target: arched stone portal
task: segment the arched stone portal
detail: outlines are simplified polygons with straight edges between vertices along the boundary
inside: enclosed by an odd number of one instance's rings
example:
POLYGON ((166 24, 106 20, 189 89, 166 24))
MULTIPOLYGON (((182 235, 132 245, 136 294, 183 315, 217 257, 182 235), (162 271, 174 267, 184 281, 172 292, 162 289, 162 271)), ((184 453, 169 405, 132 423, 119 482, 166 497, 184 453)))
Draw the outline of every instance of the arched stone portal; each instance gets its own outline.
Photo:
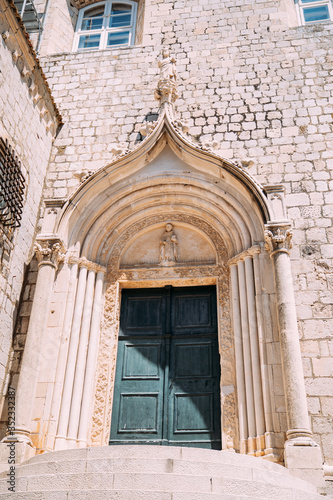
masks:
POLYGON ((42 234, 38 238, 39 275, 36 288, 46 307, 37 314, 32 310, 17 393, 17 438, 31 445, 31 437, 40 450, 82 447, 107 444, 110 428, 119 321, 119 307, 122 288, 141 287, 216 285, 218 301, 219 347, 221 362, 222 449, 229 448, 279 461, 282 457, 285 430, 292 449, 314 449, 309 428, 293 297, 289 252, 291 234, 289 222, 281 219, 283 204, 278 188, 268 190, 268 196, 244 169, 221 158, 208 149, 191 143, 180 130, 181 124, 174 120, 170 102, 163 101, 159 119, 152 125, 146 138, 134 151, 120 153, 111 164, 89 176, 66 202, 49 201, 44 216, 42 234), (31 357, 37 367, 52 336, 45 325, 43 344, 39 326, 45 324, 51 301, 56 301, 62 320, 54 350, 58 354, 53 362, 54 378, 49 385, 48 406, 39 414, 28 401, 34 400, 39 382, 39 370, 31 370, 31 357), (58 269, 56 282, 62 283, 61 291, 52 289, 54 277, 58 269), (279 352, 273 352, 279 342, 280 331, 282 366, 279 352), (172 240, 164 233, 174 231, 172 240), (265 234, 267 247, 272 257, 264 249, 265 234))
MULTIPOLYGON (((259 346, 258 327, 252 327, 252 353, 249 344, 249 332, 240 332, 240 355, 237 375, 232 327, 229 264, 236 253, 242 263, 244 251, 248 251, 247 265, 248 273, 253 274, 253 256, 262 262, 259 267, 268 261, 268 256, 261 252, 263 244, 264 213, 268 211, 267 201, 256 184, 255 188, 260 194, 260 203, 253 203, 253 194, 237 177, 245 177, 248 184, 253 182, 242 169, 227 165, 238 174, 233 176, 224 163, 217 165, 215 155, 193 147, 172 127, 177 143, 167 127, 171 127, 166 115, 161 118, 162 128, 158 131, 158 124, 149 139, 150 149, 142 144, 131 161, 120 158, 107 176, 101 172, 99 181, 93 177, 83 185, 75 201, 68 204, 67 212, 73 212, 67 223, 67 245, 80 242, 80 253, 106 267, 104 312, 96 371, 94 409, 91 413, 91 427, 88 435, 87 422, 81 434, 77 415, 71 427, 67 404, 62 406, 67 416, 56 440, 56 448, 63 448, 64 440, 72 443, 102 445, 108 444, 116 361, 121 288, 176 286, 216 285, 218 298, 219 348, 221 358, 222 448, 240 449, 253 455, 266 455, 278 460, 278 454, 273 443, 272 404, 267 382, 264 395, 260 359, 265 357, 263 338, 259 346), (166 266, 160 260, 160 241, 167 223, 172 224, 177 240, 178 259, 166 266), (68 429, 75 429, 76 435, 68 435, 68 429), (236 385, 243 402, 237 400, 236 385), (83 204, 90 194, 89 205, 83 204), (242 334, 246 344, 244 355, 242 334), (243 427, 240 433, 238 421, 243 427)), ((256 326, 259 313, 253 301, 255 295, 254 284, 241 277, 245 290, 245 301, 252 299, 247 307, 256 326)), ((64 209, 60 227, 68 216, 64 209)), ((68 377, 75 386, 74 374, 70 373, 68 377)), ((261 271, 257 268, 257 280, 261 280, 261 271)), ((64 421, 60 411, 60 424, 64 421)), ((275 301, 272 295, 268 300, 275 301)))

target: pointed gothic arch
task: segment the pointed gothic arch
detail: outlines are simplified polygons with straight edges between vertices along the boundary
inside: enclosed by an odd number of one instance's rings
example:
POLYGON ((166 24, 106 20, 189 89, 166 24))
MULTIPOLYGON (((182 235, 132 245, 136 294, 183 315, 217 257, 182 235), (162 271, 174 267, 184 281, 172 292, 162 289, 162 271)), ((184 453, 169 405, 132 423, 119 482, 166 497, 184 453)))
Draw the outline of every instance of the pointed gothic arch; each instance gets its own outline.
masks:
MULTIPOLYGON (((38 255, 43 273, 39 272, 44 290, 48 281, 51 288, 59 261, 64 259, 61 253, 65 246, 68 250, 65 265, 61 272, 67 282, 67 291, 63 296, 62 329, 50 416, 54 418, 52 435, 46 434, 55 449, 107 444, 110 424, 119 320, 120 291, 122 287, 217 285, 219 328, 219 348, 224 368, 221 381, 222 421, 222 448, 235 448, 244 453, 280 460, 285 429, 289 444, 314 446, 308 424, 289 257, 291 234, 289 220, 275 220, 276 205, 281 208, 283 201, 278 194, 271 205, 263 189, 244 169, 216 155, 209 145, 196 145, 183 134, 184 124, 174 119, 172 103, 176 97, 175 74, 172 61, 166 50, 163 55, 167 77, 160 80, 157 91, 161 104, 161 111, 157 122, 145 125, 146 139, 133 151, 119 150, 113 162, 89 176, 62 206, 56 200, 48 201, 43 226, 44 234, 38 237, 38 255), (124 253, 136 238, 148 233, 154 238, 164 225, 171 224, 175 229, 180 243, 184 245, 186 231, 198 245, 205 240, 212 259, 191 259, 191 252, 184 252, 182 261, 175 260, 168 268, 156 260, 125 262, 124 253), (266 337, 277 335, 270 310, 276 311, 276 301, 279 315, 277 319, 280 335, 286 403, 287 424, 284 428, 276 424, 273 417, 277 412, 272 392, 272 368, 266 360, 266 337), (267 252, 263 252, 264 240, 274 262, 272 266, 267 252), (103 295, 105 300, 101 322, 101 303, 103 295), (277 434, 280 446, 273 441, 277 434)), ((24 415, 20 410, 17 433, 29 438, 32 415, 24 415)), ((20 377, 19 393, 27 397, 33 392, 20 377)), ((28 358, 34 343, 30 342, 24 359, 28 358)))

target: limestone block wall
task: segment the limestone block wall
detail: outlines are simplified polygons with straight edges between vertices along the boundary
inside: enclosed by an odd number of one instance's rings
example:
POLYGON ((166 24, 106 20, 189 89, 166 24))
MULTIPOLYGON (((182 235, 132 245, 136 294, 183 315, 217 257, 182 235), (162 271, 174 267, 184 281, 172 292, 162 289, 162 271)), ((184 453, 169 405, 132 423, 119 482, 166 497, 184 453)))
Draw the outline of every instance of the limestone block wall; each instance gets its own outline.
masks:
MULTIPOLYGON (((79 185, 80 171, 94 171, 110 162, 114 156, 113 149, 121 143, 132 149, 142 138, 139 131, 143 121, 153 118, 158 108, 153 94, 159 77, 157 64, 162 45, 168 47, 177 60, 179 98, 175 104, 177 117, 188 120, 192 140, 217 141, 219 153, 230 160, 253 160, 249 170, 262 184, 281 184, 285 187, 287 212, 294 225, 292 262, 307 391, 312 425, 316 439, 323 447, 326 463, 333 465, 332 426, 333 403, 332 278, 333 251, 332 236, 333 198, 331 193, 333 162, 333 68, 332 23, 297 28, 293 2, 254 1, 222 2, 212 0, 184 2, 156 0, 145 5, 142 45, 98 52, 55 54, 41 58, 54 96, 64 118, 65 125, 54 143, 44 196, 48 198, 65 198, 79 185)), ((268 351, 272 363, 276 411, 281 417, 279 424, 283 430, 284 408, 282 381, 278 338, 272 337, 268 351)))
MULTIPOLYGON (((56 114, 40 70, 14 14, 5 2, 0 2, 0 32, 5 33, 0 40, 0 134, 3 139, 8 141, 21 163, 22 173, 25 178, 25 186, 21 226, 14 230, 11 252, 2 254, 0 266, 0 411, 8 382, 8 374, 14 326, 16 321, 25 269, 32 255, 32 249, 45 177, 53 138, 53 134, 48 127, 44 117, 46 112, 50 113, 49 125, 56 114)), ((22 321, 22 329, 26 332, 28 321, 22 321)), ((0 227, 1 241, 2 246, 4 236, 0 227)))

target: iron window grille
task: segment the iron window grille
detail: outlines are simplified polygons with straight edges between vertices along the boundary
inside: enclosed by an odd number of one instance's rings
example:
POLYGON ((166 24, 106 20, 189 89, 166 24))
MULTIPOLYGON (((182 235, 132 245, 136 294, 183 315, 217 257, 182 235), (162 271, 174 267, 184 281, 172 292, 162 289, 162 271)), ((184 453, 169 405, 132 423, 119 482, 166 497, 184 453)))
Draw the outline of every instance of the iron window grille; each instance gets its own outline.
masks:
POLYGON ((10 228, 18 228, 21 224, 21 218, 22 214, 25 184, 25 179, 21 171, 21 164, 17 156, 7 140, 5 141, 0 137, 0 224, 5 227, 10 228))

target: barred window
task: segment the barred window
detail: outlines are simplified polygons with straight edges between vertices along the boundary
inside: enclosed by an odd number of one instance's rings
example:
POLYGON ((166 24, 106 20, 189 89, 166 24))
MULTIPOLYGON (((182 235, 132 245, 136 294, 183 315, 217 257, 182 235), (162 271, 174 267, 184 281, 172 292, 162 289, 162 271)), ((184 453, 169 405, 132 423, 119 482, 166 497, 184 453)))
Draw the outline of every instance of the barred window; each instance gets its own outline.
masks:
POLYGON ((21 215, 22 215, 25 180, 21 170, 21 165, 14 151, 10 145, 0 137, 0 225, 10 228, 20 227, 21 215))

